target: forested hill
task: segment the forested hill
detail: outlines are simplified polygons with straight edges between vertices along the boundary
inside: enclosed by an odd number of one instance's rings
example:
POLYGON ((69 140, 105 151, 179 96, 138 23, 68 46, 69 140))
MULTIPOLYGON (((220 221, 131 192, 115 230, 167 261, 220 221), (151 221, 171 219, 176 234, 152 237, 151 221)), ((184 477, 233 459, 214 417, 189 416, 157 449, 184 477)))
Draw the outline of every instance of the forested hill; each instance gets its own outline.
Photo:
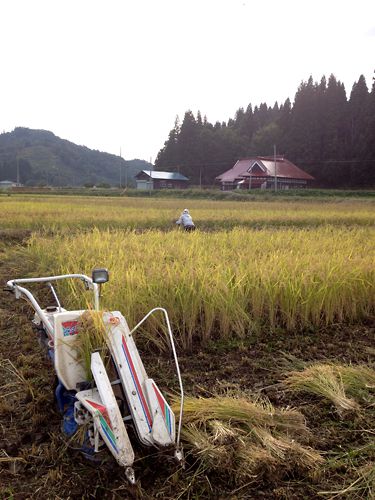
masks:
POLYGON ((324 76, 320 82, 314 82, 311 76, 307 82, 302 82, 297 90, 293 105, 288 98, 281 106, 277 102, 271 107, 264 103, 254 107, 250 103, 246 109, 241 108, 226 122, 212 124, 207 121, 206 117, 202 118, 200 112, 195 116, 191 111, 187 111, 181 123, 177 120, 157 158, 155 164, 159 170, 173 170, 177 168, 197 184, 200 178, 204 184, 212 184, 215 177, 233 166, 238 158, 250 156, 273 155, 275 144, 277 148, 277 154, 284 156, 315 177, 318 185, 324 187, 375 187, 375 84, 370 92, 363 75, 354 84, 348 98, 343 84, 332 75, 327 80, 324 76))
POLYGON ((115 186, 120 185, 120 167, 122 186, 125 186, 126 176, 128 180, 128 185, 134 185, 133 176, 143 169, 150 168, 149 163, 138 159, 126 161, 118 156, 90 149, 84 146, 80 146, 56 136, 51 132, 43 130, 36 130, 20 127, 9 133, 0 133, 0 180, 17 181, 17 163, 19 172, 19 179, 21 183, 26 185, 79 186, 93 184, 107 184, 115 186))

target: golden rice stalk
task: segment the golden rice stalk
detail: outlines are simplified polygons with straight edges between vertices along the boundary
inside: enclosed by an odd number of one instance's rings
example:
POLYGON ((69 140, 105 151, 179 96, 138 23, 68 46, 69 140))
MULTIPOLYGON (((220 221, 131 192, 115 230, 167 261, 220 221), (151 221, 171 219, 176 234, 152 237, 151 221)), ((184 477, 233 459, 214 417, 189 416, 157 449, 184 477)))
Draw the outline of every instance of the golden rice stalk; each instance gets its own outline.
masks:
MULTIPOLYGON (((255 402, 230 397, 198 398, 190 398, 186 399, 184 425, 182 432, 182 438, 187 449, 201 461, 205 468, 217 470, 231 478, 241 481, 256 480, 264 473, 273 473, 279 468, 286 470, 298 470, 309 473, 316 470, 323 461, 319 453, 302 445, 290 437, 296 423, 296 412, 283 413, 279 410, 274 409, 269 403, 255 402), (286 426, 287 419, 291 417, 291 422, 286 426)), ((297 429, 300 433, 303 419, 298 421, 297 429)))
POLYGON ((44 482, 44 486, 56 484, 56 483, 60 482, 63 476, 62 468, 63 467, 59 466, 58 467, 47 470, 49 471, 43 476, 44 482))
POLYGON ((3 462, 10 462, 19 461, 26 462, 26 460, 22 457, 14 457, 6 456, 4 457, 0 457, 0 463, 3 462))
POLYGON ((206 468, 213 469, 223 469, 227 470, 233 468, 233 447, 228 447, 223 444, 215 444, 213 441, 212 436, 194 424, 185 425, 182 431, 182 436, 187 448, 190 448, 195 455, 197 455, 206 468))
MULTIPOLYGON (((307 433, 304 416, 297 411, 292 409, 282 410, 274 408, 269 402, 260 401, 252 402, 244 398, 224 397, 219 396, 214 398, 201 398, 187 397, 184 401, 184 422, 191 423, 204 424, 211 420, 217 420, 228 423, 235 427, 241 426, 249 431, 254 427, 266 427, 273 428, 280 431, 289 432, 294 434, 307 433)), ((173 404, 174 411, 179 405, 177 400, 173 404)))
POLYGON ((375 370, 367 366, 363 365, 356 366, 354 365, 336 365, 336 368, 341 378, 346 391, 348 394, 357 399, 363 399, 371 402, 375 396, 375 370))
POLYGON ((271 434, 268 430, 260 428, 254 428, 253 431, 254 434, 266 450, 273 456, 278 458, 283 461, 286 460, 293 464, 298 464, 300 469, 314 469, 319 464, 323 463, 323 460, 320 454, 311 448, 302 446, 301 444, 288 437, 280 435, 276 437, 271 434))
MULTIPOLYGON (((176 232, 149 231, 115 230, 117 223, 110 229, 97 229, 68 235, 63 231, 51 237, 44 235, 34 236, 24 253, 24 258, 34 273, 46 274, 52 266, 61 273, 77 269, 87 272, 100 263, 112 270, 112 280, 105 288, 101 303, 104 308, 121 311, 126 303, 127 322, 134 326, 154 305, 164 305, 168 311, 178 345, 189 349, 197 342, 206 342, 213 338, 246 338, 252 331, 280 327, 295 330, 345 321, 358 321, 375 313, 375 272, 373 264, 373 250, 375 243, 375 231, 371 228, 341 229, 326 226, 325 213, 323 227, 311 229, 266 229, 252 231, 243 227, 221 232, 197 233, 188 242, 176 232), (249 266, 248 255, 256 255, 262 266, 249 266)), ((58 284, 59 293, 67 306, 75 309, 85 306, 82 284, 74 281, 75 293, 62 282, 58 284)), ((145 329, 151 340, 160 336, 160 317, 148 319, 145 329)), ((212 207, 212 217, 224 217, 223 212, 212 207)), ((285 206, 279 212, 280 222, 285 223, 285 206)), ((114 207, 106 213, 111 219, 114 207)), ((77 216, 86 216, 78 211, 72 211, 77 216)), ((142 219, 152 214, 142 212, 142 219)), ((201 212, 206 221, 208 214, 201 212)), ((158 337, 159 348, 163 347, 158 337)), ((264 218, 264 212, 257 214, 264 218)))
POLYGON ((348 411, 359 411, 359 406, 356 401, 347 397, 342 379, 339 375, 337 369, 334 365, 324 364, 315 364, 302 371, 294 371, 289 374, 284 381, 285 385, 294 392, 305 392, 322 397, 331 401, 339 412, 348 411))
POLYGON ((261 428, 253 428, 253 432, 254 436, 258 439, 263 446, 271 455, 280 459, 284 460, 291 447, 290 443, 285 440, 274 437, 269 431, 261 428))
POLYGON ((258 478, 265 473, 272 473, 276 471, 279 464, 278 458, 273 456, 270 452, 261 446, 252 444, 246 441, 239 446, 236 452, 236 467, 235 474, 238 481, 247 481, 252 478, 258 478))
POLYGON ((77 350, 79 360, 83 362, 88 381, 92 379, 91 366, 91 354, 95 351, 99 350, 102 358, 105 363, 110 360, 110 355, 107 343, 107 335, 108 333, 102 319, 102 313, 88 309, 79 319, 78 328, 79 333, 76 337, 75 349, 77 350))
POLYGON ((219 444, 229 444, 233 443, 233 441, 237 439, 240 433, 240 429, 234 429, 225 423, 219 420, 212 420, 209 424, 210 430, 212 437, 212 442, 219 444))

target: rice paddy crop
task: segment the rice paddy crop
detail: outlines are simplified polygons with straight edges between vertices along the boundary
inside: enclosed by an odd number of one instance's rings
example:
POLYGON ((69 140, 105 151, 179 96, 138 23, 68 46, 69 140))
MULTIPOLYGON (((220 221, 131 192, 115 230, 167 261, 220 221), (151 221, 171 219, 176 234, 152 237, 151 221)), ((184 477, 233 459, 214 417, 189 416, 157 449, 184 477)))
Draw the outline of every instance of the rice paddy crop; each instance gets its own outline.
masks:
MULTIPOLYGON (((158 306, 166 307, 178 338, 184 347, 191 347, 195 340, 204 341, 214 338, 227 338, 232 335, 243 338, 262 329, 274 330, 280 327, 293 331, 340 322, 358 321, 372 314, 375 308, 375 233, 371 228, 341 229, 328 226, 309 230, 292 229, 255 231, 237 228, 229 232, 184 234, 173 232, 150 231, 140 234, 129 231, 94 231, 76 234, 62 233, 53 237, 33 236, 24 257, 24 263, 37 275, 82 272, 88 275, 95 266, 106 266, 110 271, 110 282, 105 285, 102 306, 106 309, 123 311, 130 325, 134 325, 152 308, 158 306)), ((87 307, 80 295, 69 287, 62 290, 65 304, 70 307, 87 307)), ((147 324, 151 332, 158 329, 151 319, 147 324)))
POLYGON ((101 314, 94 311, 87 311, 79 318, 79 330, 80 334, 76 336, 75 348, 77 352, 77 357, 83 364, 85 369, 87 380, 92 380, 91 361, 91 354, 96 351, 99 351, 104 362, 108 367, 110 358, 107 342, 107 333, 106 328, 103 322, 101 314))
POLYGON ((263 201, 239 202, 203 200, 132 198, 96 198, 80 196, 29 196, 13 195, 0 197, 0 227, 18 229, 41 229, 53 232, 60 229, 68 229, 75 231, 90 228, 154 229, 171 230, 175 227, 174 222, 186 205, 190 208, 198 228, 209 231, 228 229, 238 226, 253 228, 274 227, 318 227, 324 225, 373 226, 375 201, 369 200, 344 200, 322 203, 318 201, 299 202, 293 201, 263 201))
MULTIPOLYGON (((139 490, 161 497, 219 498, 226 495, 275 498, 280 496, 315 497, 319 492, 333 497, 368 498, 374 496, 374 454, 363 450, 373 444, 374 388, 374 366, 331 364, 321 370, 329 383, 306 382, 306 374, 317 375, 299 358, 321 360, 321 346, 334 332, 329 356, 342 355, 342 342, 350 344, 345 360, 365 364, 373 353, 370 321, 375 311, 375 299, 373 203, 367 201, 334 203, 226 202, 194 201, 199 229, 193 235, 173 230, 173 221, 187 202, 179 200, 53 198, 0 198, 0 224, 8 229, 0 231, 0 255, 6 259, 10 246, 23 241, 24 248, 16 250, 2 268, 3 282, 14 277, 80 272, 90 275, 93 266, 109 267, 111 281, 103 286, 102 309, 122 311, 132 328, 153 306, 166 306, 180 346, 191 348, 194 344, 224 339, 207 350, 199 346, 199 352, 185 353, 180 358, 186 393, 211 394, 219 390, 239 397, 186 398, 182 437, 188 465, 184 472, 159 468, 150 472, 147 457, 137 460, 136 466, 151 474, 139 490), (244 399, 244 394, 268 388, 280 377, 280 367, 297 370, 306 383, 294 392, 314 393, 306 405, 300 394, 284 393, 286 384, 279 384, 267 392, 274 402, 244 399), (357 413, 344 420, 338 419, 331 405, 343 414, 342 402, 357 413), (278 339, 261 339, 262 332, 276 335, 289 331, 278 339), (367 321, 356 329, 336 324, 367 321), (258 334, 259 344, 241 340, 258 334), (231 345, 241 346, 240 352, 224 350, 231 345), (334 324, 335 328, 325 328, 315 337, 315 329, 334 324), (27 229, 36 229, 26 245, 27 229), (288 354, 284 365, 279 347, 288 354), (9 239, 12 232, 25 235, 9 239), (359 336, 357 356, 354 336, 359 336), (286 400, 292 407, 279 408, 286 400), (303 414, 293 407, 301 403, 303 414), (331 403, 322 405, 322 397, 331 403)), ((11 462, 27 461, 26 469, 9 469, 21 479, 14 482, 14 494, 37 490, 42 497, 68 496, 73 490, 82 497, 98 494, 127 495, 122 475, 98 466, 92 473, 79 461, 80 475, 68 474, 77 464, 77 457, 70 458, 52 429, 59 426, 58 414, 52 412, 51 370, 42 364, 39 353, 30 355, 37 343, 22 318, 10 329, 20 311, 18 303, 8 311, 0 310, 4 360, 0 364, 5 402, 0 405, 0 415, 12 445, 48 432, 48 442, 24 444, 11 462)), ((84 317, 85 326, 77 350, 89 365, 91 350, 106 348, 100 325, 84 317)), ((64 308, 90 308, 91 295, 79 285, 58 285, 64 308)), ((150 318, 141 334, 160 348, 168 342, 158 322, 150 318)), ((155 377, 167 386, 171 381, 170 370, 150 348, 155 377)), ((0 493, 6 494, 10 482, 7 469, 0 493)))

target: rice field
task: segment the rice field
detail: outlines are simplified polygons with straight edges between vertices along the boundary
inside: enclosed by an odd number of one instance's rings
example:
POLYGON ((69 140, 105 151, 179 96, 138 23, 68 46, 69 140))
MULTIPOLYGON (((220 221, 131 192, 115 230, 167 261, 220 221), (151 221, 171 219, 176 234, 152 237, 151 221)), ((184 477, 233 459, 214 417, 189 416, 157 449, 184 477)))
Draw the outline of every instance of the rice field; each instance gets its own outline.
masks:
MULTIPOLYGON (((123 311, 131 325, 135 325, 147 311, 156 306, 166 307, 181 345, 190 349, 194 342, 233 336, 241 339, 265 329, 273 331, 280 327, 292 332, 342 322, 360 321, 372 314, 375 308, 375 232, 369 228, 339 228, 328 226, 311 229, 266 229, 258 231, 240 228, 224 232, 197 232, 189 235, 176 231, 171 232, 149 231, 138 234, 133 231, 108 230, 104 231, 97 229, 76 234, 58 233, 52 237, 36 235, 31 239, 25 257, 38 275, 80 272, 90 274, 94 267, 106 266, 111 272, 110 282, 104 287, 103 308, 123 311)), ((69 307, 86 306, 77 293, 64 289, 63 294, 69 307)))
MULTIPOLYGON (((13 196, 0 198, 0 221, 5 230, 35 230, 23 257, 26 268, 33 276, 78 272, 90 275, 93 267, 104 266, 110 270, 111 280, 106 286, 102 304, 104 308, 123 311, 130 325, 135 325, 147 311, 156 306, 162 306, 168 309, 180 346, 191 349, 194 343, 233 337, 242 339, 264 331, 275 331, 279 328, 294 332, 341 322, 360 321, 372 314, 375 308, 375 256, 374 203, 367 200, 341 201, 332 203, 306 202, 241 202, 194 200, 193 215, 199 231, 188 235, 177 229, 174 222, 180 213, 182 200, 138 198, 101 198, 54 196, 13 196)), ((86 305, 76 289, 61 289, 67 307, 82 307, 86 305)), ((148 324, 151 339, 156 342, 156 322, 148 324)))
POLYGON ((199 229, 212 231, 227 230, 237 226, 258 229, 266 227, 276 228, 281 227, 311 228, 329 225, 353 227, 358 226, 374 227, 375 200, 369 199, 343 199, 334 202, 328 201, 323 202, 319 200, 299 202, 293 201, 224 201, 175 199, 87 197, 79 196, 39 196, 13 195, 0 197, 0 228, 52 231, 68 229, 74 231, 91 228, 109 229, 135 229, 139 230, 158 229, 165 231, 174 229, 174 222, 178 217, 185 205, 190 209, 199 229))
MULTIPOLYGON (((102 197, 0 196, 0 270, 3 280, 19 277, 81 272, 90 275, 93 267, 108 267, 111 281, 103 286, 102 308, 121 311, 132 328, 153 306, 167 308, 177 340, 186 397, 182 436, 188 466, 182 471, 162 460, 140 454, 135 466, 140 479, 136 492, 129 490, 118 466, 89 466, 75 454, 69 452, 60 432, 61 415, 53 411, 52 373, 42 358, 25 312, 31 311, 9 296, 0 310, 0 387, 4 393, 0 405, 0 498, 30 497, 30 490, 44 498, 94 497, 185 498, 372 498, 374 491, 374 376, 373 321, 375 309, 375 251, 374 204, 371 200, 309 201, 254 201, 248 202, 102 197), (174 223, 183 207, 188 206, 199 229, 193 234, 177 230, 174 223)), ((158 322, 149 320, 142 334, 151 345, 140 343, 149 375, 173 392, 175 388, 168 353, 154 353, 167 347, 166 337, 158 322)), ((86 308, 92 296, 77 285, 59 288, 64 308, 86 308)), ((83 341, 81 357, 104 343, 95 324, 88 323, 83 341)))

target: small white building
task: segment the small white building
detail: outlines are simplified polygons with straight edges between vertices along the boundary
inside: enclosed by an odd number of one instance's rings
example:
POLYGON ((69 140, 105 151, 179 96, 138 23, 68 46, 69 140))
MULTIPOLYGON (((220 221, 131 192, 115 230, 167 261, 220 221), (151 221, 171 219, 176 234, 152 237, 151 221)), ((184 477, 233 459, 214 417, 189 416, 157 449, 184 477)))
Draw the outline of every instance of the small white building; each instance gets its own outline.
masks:
POLYGON ((134 176, 137 184, 137 189, 143 190, 150 189, 186 189, 188 186, 189 179, 183 175, 177 172, 171 172, 148 170, 143 170, 134 176))
POLYGON ((0 181, 0 189, 3 190, 9 189, 13 187, 18 187, 16 186, 20 185, 15 182, 6 180, 2 180, 4 181, 0 181))

